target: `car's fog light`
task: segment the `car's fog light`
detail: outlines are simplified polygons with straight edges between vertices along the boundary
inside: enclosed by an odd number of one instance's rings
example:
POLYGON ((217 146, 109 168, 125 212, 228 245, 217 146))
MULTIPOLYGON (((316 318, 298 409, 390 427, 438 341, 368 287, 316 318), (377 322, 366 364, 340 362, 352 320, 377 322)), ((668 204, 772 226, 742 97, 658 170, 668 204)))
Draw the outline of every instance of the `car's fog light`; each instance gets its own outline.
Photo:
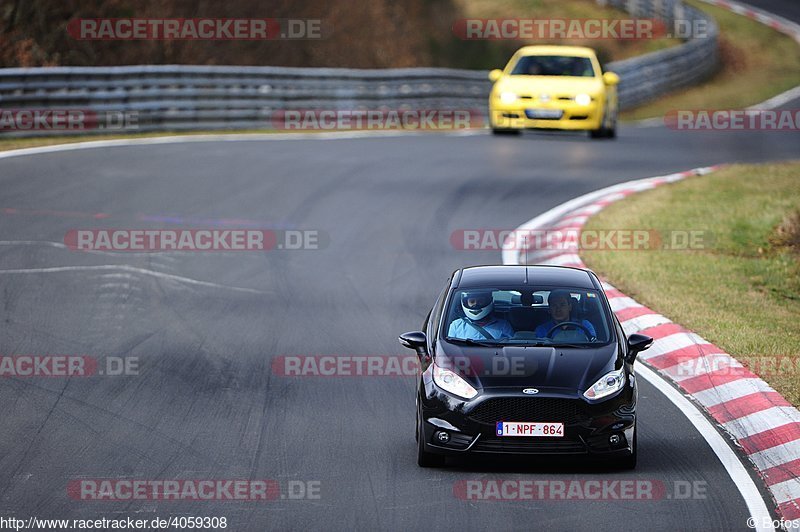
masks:
POLYGON ((610 445, 615 446, 619 445, 621 441, 621 438, 619 434, 614 434, 609 437, 609 441, 610 445))
POLYGON ((448 443, 450 439, 450 434, 444 431, 437 431, 435 434, 435 438, 441 443, 448 443))

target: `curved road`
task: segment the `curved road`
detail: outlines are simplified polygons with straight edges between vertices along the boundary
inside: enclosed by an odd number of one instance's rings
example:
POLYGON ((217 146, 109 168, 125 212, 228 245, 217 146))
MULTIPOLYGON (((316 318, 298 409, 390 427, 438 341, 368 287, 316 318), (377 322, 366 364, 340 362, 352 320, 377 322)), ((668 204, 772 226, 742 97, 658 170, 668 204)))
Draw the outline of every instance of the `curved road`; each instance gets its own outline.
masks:
POLYGON ((569 134, 527 134, 518 138, 429 134, 365 139, 202 142, 92 149, 0 159, 0 284, 2 291, 0 350, 2 354, 66 353, 139 358, 139 375, 60 378, 5 378, 0 381, 0 514, 59 518, 227 516, 231 530, 372 528, 397 530, 510 529, 552 528, 586 530, 620 528, 653 530, 702 529, 746 530, 747 511, 735 486, 703 439, 673 405, 651 385, 642 382, 640 413, 640 465, 633 473, 604 469, 585 463, 498 461, 478 465, 461 463, 444 470, 422 470, 415 465, 413 377, 281 377, 270 370, 275 356, 303 354, 404 355, 395 336, 418 327, 450 270, 463 265, 500 262, 500 253, 452 250, 448 235, 461 228, 510 228, 570 198, 620 181, 722 162, 781 160, 797 156, 799 133, 681 133, 658 128, 623 128, 617 141, 600 142, 569 134), (58 246, 68 229, 225 226, 233 219, 257 221, 264 227, 320 230, 330 239, 325 249, 258 253, 106 254, 74 252, 58 246), (66 496, 71 479, 112 477, 143 479, 276 479, 285 495, 289 480, 320 481, 320 499, 259 502, 203 501, 78 501, 66 496), (454 482, 472 479, 596 480, 610 478, 660 481, 673 496, 676 483, 704 486, 706 498, 620 501, 466 501, 454 496, 454 482), (147 269, 175 277, 147 275, 147 269))

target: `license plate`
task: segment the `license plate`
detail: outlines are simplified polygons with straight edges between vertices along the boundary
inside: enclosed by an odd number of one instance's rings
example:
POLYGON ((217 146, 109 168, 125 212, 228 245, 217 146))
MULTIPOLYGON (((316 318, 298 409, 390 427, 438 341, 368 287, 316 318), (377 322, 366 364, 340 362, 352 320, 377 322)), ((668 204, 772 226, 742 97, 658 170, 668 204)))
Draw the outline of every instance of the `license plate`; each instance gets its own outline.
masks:
POLYGON ((564 428, 563 423, 549 422, 496 422, 496 432, 497 436, 516 436, 539 437, 564 437, 564 428))
POLYGON ((532 119, 560 119, 563 114, 563 110, 553 109, 528 109, 525 111, 527 118, 532 119))

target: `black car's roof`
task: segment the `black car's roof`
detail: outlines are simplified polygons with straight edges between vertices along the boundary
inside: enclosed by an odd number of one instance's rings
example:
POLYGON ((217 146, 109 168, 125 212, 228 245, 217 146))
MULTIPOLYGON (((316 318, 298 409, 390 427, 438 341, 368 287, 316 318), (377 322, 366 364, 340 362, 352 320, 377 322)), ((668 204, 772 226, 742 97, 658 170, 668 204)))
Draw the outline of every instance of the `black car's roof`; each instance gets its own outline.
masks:
POLYGON ((536 265, 499 265, 497 266, 479 266, 465 268, 455 274, 458 288, 476 288, 492 286, 512 286, 525 284, 543 286, 559 286, 589 289, 600 289, 588 271, 582 269, 558 266, 536 265))

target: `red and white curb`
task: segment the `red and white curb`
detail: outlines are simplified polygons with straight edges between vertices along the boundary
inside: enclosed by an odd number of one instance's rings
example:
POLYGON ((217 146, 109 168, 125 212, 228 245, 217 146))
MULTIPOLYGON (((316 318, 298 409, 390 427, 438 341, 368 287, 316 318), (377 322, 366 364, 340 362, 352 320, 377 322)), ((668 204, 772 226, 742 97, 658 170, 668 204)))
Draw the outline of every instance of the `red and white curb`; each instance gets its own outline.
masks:
MULTIPOLYGON (((790 37, 800 44, 800 25, 787 19, 760 9, 738 2, 726 0, 699 0, 703 2, 727 10, 754 20, 790 37)), ((791 101, 800 98, 800 86, 796 86, 763 102, 749 106, 747 110, 771 110, 782 106, 791 101)), ((660 127, 665 124, 663 116, 633 121, 634 127, 660 127)))
POLYGON ((699 0, 705 3, 728 10, 756 21, 768 26, 791 37, 800 45, 800 25, 787 19, 758 8, 742 3, 730 0, 699 0))
MULTIPOLYGON (((625 295, 607 282, 602 283, 612 308, 628 335, 639 332, 656 338, 653 346, 639 356, 644 364, 675 385, 709 414, 749 458, 773 496, 779 514, 796 528, 800 528, 800 412, 764 381, 718 347, 625 295)), ((556 207, 519 227, 518 232, 559 228, 563 232, 578 233, 589 218, 610 204, 635 193, 694 176, 701 176, 717 170, 719 165, 623 183, 588 194, 556 207)), ((572 238, 563 243, 563 249, 557 252, 525 251, 508 249, 503 252, 503 264, 537 263, 586 268, 575 247, 580 239, 572 238)))
MULTIPOLYGON (((705 3, 730 11, 756 21, 790 37, 800 44, 800 24, 796 23, 785 18, 755 7, 739 2, 728 0, 699 0, 705 3)), ((800 85, 758 104, 748 107, 748 109, 755 109, 764 110, 777 108, 800 97, 800 85)))

